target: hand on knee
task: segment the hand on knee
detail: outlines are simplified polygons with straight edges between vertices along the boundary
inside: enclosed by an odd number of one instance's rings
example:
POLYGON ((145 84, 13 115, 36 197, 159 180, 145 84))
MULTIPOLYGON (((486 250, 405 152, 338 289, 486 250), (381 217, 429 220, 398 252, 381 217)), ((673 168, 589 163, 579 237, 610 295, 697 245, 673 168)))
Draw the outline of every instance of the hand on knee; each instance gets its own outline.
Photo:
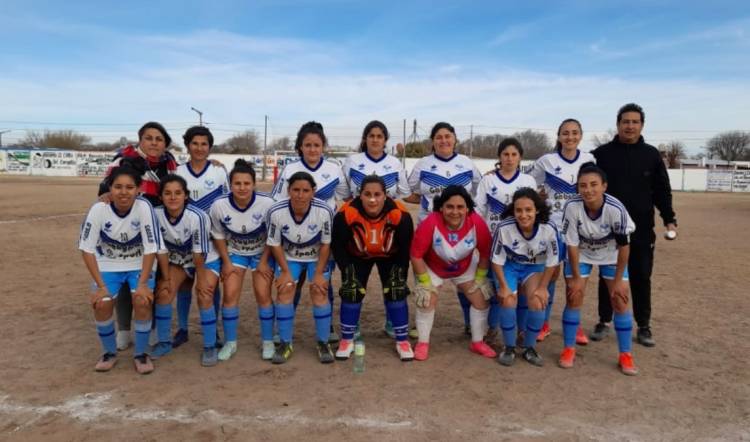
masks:
POLYGON ((515 308, 517 305, 517 296, 515 295, 509 295, 511 296, 506 296, 503 298, 501 298, 501 303, 502 307, 509 308, 515 308))

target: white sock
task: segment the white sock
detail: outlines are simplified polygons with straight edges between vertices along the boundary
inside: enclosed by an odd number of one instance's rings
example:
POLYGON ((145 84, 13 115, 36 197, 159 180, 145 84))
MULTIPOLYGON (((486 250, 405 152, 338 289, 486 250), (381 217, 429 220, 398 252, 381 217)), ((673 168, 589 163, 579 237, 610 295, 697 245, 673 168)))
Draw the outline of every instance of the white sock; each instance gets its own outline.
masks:
POLYGON ((435 314, 435 309, 429 311, 417 308, 416 313, 415 320, 418 333, 418 342, 429 343, 431 331, 433 325, 435 314))
POLYGON ((472 341, 475 342, 482 341, 487 328, 488 320, 489 308, 482 310, 476 309, 473 305, 470 308, 470 325, 472 337, 472 341))

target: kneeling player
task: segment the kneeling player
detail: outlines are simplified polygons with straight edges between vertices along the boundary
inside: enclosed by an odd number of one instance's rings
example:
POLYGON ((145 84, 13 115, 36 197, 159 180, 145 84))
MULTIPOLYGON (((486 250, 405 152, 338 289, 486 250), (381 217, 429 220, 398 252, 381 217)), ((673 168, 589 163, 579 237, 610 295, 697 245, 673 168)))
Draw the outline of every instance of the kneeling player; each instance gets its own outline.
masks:
POLYGON ((402 361, 410 361, 415 357, 408 339, 408 307, 406 301, 409 291, 405 281, 409 264, 409 249, 413 235, 413 225, 409 213, 402 205, 386 195, 385 181, 377 175, 369 175, 362 179, 359 197, 342 206, 334 218, 332 238, 332 249, 334 257, 342 273, 342 285, 339 291, 342 301, 340 312, 342 338, 335 356, 340 360, 348 360, 354 348, 353 339, 359 319, 368 279, 373 266, 377 266, 383 290, 388 316, 391 321, 396 341, 396 349, 402 361))

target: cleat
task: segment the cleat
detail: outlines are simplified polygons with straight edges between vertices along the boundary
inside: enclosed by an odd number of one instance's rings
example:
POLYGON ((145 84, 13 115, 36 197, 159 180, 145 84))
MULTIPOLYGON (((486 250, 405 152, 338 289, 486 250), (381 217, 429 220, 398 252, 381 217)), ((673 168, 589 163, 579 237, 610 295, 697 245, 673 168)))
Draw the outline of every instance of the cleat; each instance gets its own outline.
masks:
POLYGON ((429 348, 430 344, 427 342, 417 342, 414 348, 414 359, 420 361, 424 361, 428 359, 429 352, 429 348))
POLYGON ((418 336, 418 331, 415 326, 415 328, 410 329, 408 333, 409 338, 414 339, 418 339, 419 335, 418 336))
POLYGON ((575 347, 566 347, 561 354, 558 363, 559 367, 567 369, 569 368, 573 368, 576 354, 576 350, 575 347))
POLYGON ((271 360, 272 364, 282 364, 287 362, 291 357, 293 353, 293 347, 291 343, 281 342, 276 349, 276 351, 271 360))
POLYGON ((119 330, 116 335, 116 347, 118 351, 123 351, 127 349, 131 344, 131 336, 129 330, 119 330))
POLYGON ((618 364, 622 373, 629 376, 634 376, 638 374, 638 370, 635 366, 633 361, 632 354, 628 352, 624 352, 619 354, 619 360, 618 364))
POLYGON ((334 362, 335 358, 329 343, 328 342, 318 341, 317 346, 319 361, 323 364, 329 364, 334 362))
POLYGON ((236 353, 237 349, 237 341, 227 341, 223 346, 218 352, 218 359, 221 361, 227 361, 236 353))
POLYGON ((217 349, 221 349, 224 345, 224 343, 219 334, 218 330, 217 329, 216 336, 215 346, 217 349))
POLYGON ((395 333, 393 329, 392 323, 388 320, 386 320, 384 324, 383 330, 386 335, 392 339, 395 339, 395 333))
POLYGON ((588 344, 589 342, 588 338, 583 331, 583 330, 580 326, 577 330, 576 335, 576 344, 584 346, 588 344))
POLYGON ((655 342, 652 336, 650 327, 639 327, 637 333, 636 339, 638 343, 644 346, 649 347, 655 347, 655 342))
POLYGON ((272 359, 274 354, 275 354, 275 350, 276 346, 272 340, 267 340, 269 341, 263 341, 262 344, 262 360, 270 360, 272 359))
POLYGON ((154 370, 154 366, 151 359, 146 353, 139 355, 134 357, 134 365, 137 373, 144 375, 152 373, 154 370))
POLYGON ((109 371, 116 365, 117 361, 117 355, 114 353, 104 353, 96 364, 95 367, 95 371, 100 372, 105 372, 109 371))
POLYGON ((399 356, 400 360, 405 362, 408 361, 412 361, 415 357, 415 355, 410 344, 407 340, 402 341, 398 341, 396 344, 396 350, 399 356))
POLYGON ((169 341, 165 342, 160 342, 155 345, 150 353, 151 359, 155 360, 170 353, 172 350, 172 343, 169 341))
POLYGON ((480 355, 487 358, 494 358, 498 355, 492 348, 483 341, 479 341, 475 342, 471 342, 469 349, 472 352, 480 355))
POLYGON ((501 354, 497 358, 498 363, 504 366, 513 366, 516 356, 515 347, 505 347, 501 354))
POLYGON ((338 360, 345 360, 349 359, 351 355, 354 350, 354 344, 352 339, 342 339, 339 343, 338 348, 334 357, 338 360))
POLYGON ((334 329, 333 325, 331 325, 330 330, 328 342, 331 343, 338 343, 340 340, 339 336, 334 329))
POLYGON ((218 351, 216 347, 204 347, 201 357, 201 365, 205 367, 211 367, 217 365, 218 361, 218 351))
POLYGON ((273 337, 273 340, 274 344, 278 345, 281 344, 281 339, 279 334, 277 333, 275 333, 273 337))
POLYGON ((543 367, 543 360, 533 347, 528 347, 522 352, 522 356, 525 360, 531 364, 539 367, 543 367))
POLYGON ((172 342, 172 348, 176 348, 185 343, 188 342, 188 331, 183 329, 178 329, 176 333, 174 334, 172 342))
POLYGON ((541 342, 552 333, 548 322, 545 321, 537 337, 537 342, 541 342))
POLYGON ((593 332, 589 336, 591 340, 596 341, 600 341, 609 335, 610 329, 609 324, 600 322, 595 325, 593 332))

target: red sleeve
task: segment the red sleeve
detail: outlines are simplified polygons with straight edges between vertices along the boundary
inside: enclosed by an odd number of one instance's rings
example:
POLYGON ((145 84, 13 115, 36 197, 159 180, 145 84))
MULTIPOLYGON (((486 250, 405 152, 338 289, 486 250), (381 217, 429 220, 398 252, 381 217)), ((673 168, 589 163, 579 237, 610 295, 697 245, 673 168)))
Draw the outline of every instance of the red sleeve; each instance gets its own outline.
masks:
POLYGON ((490 255, 492 244, 492 237, 488 227, 484 220, 475 212, 471 215, 475 226, 477 237, 477 247, 481 258, 485 258, 490 259, 490 255))
POLYGON ((434 221, 435 219, 432 213, 419 224, 414 234, 410 249, 410 257, 423 258, 431 247, 432 241, 432 236, 435 226, 434 221))

